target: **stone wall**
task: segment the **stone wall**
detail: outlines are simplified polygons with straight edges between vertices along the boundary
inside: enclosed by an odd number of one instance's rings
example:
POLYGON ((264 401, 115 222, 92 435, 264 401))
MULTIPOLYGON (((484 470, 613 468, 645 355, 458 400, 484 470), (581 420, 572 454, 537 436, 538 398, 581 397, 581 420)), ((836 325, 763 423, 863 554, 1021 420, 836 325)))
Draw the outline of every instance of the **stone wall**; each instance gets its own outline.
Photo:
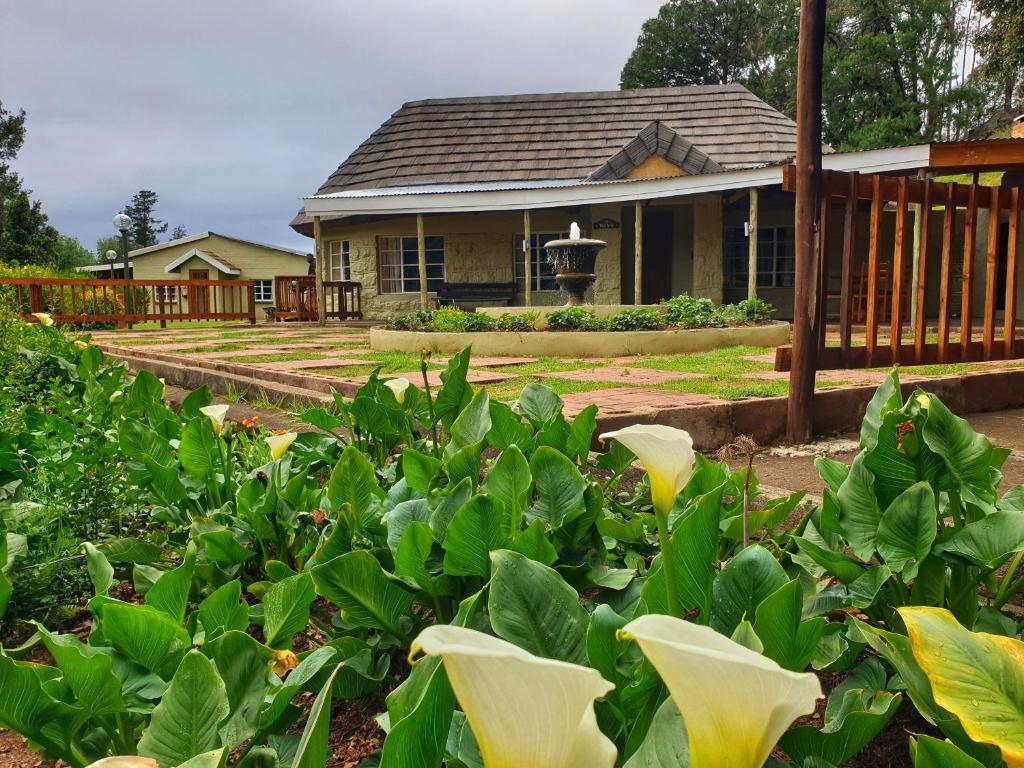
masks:
POLYGON ((692 292, 694 296, 709 298, 718 303, 722 302, 723 274, 723 219, 721 195, 717 193, 693 197, 693 265, 692 292))

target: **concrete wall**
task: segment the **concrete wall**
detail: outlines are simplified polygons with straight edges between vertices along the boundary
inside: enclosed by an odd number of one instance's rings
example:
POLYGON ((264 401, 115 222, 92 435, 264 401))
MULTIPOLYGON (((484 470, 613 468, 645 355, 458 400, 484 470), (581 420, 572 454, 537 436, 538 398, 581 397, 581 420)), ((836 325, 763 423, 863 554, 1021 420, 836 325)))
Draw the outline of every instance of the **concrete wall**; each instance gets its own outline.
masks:
POLYGON ((693 246, 692 295, 711 299, 716 302, 721 302, 723 295, 723 215, 722 196, 717 193, 693 197, 693 246))

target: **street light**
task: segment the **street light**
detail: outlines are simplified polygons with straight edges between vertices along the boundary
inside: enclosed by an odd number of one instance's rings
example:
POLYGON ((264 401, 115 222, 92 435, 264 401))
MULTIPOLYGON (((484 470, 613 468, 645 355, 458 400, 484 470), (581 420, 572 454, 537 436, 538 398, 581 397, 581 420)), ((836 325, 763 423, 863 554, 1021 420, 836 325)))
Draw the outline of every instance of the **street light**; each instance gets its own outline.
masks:
POLYGON ((109 275, 112 280, 114 277, 114 265, 118 257, 117 251, 111 249, 107 250, 105 256, 109 263, 109 275))
MULTIPOLYGON (((117 214, 113 218, 113 226, 121 233, 123 256, 123 278, 126 282, 130 279, 129 270, 129 258, 128 233, 133 221, 129 216, 122 212, 117 214)), ((132 287, 126 284, 125 291, 125 307, 126 313, 130 315, 132 312, 132 287)), ((129 321, 128 328, 132 327, 129 321)))

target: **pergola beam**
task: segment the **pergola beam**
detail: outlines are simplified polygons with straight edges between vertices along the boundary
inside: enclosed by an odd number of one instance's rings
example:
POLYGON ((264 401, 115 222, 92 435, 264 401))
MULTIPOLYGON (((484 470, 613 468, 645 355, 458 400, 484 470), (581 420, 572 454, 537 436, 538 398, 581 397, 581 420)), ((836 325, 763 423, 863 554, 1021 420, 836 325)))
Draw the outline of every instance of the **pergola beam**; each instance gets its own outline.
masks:
POLYGON ((929 169, 946 173, 999 171, 1024 169, 1024 141, 1010 138, 979 141, 953 142, 932 144, 930 148, 929 169))

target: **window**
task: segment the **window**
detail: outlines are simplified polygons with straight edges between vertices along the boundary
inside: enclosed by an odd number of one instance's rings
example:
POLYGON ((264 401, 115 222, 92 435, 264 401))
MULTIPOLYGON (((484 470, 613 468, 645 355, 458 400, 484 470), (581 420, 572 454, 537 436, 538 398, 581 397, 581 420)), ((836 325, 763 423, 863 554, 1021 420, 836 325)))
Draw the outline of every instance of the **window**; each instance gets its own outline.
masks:
POLYGON ((175 302, 177 299, 177 286, 171 285, 164 285, 155 287, 155 298, 157 302, 175 302))
MULTIPOLYGON (((793 287, 795 280, 795 256, 793 227, 758 227, 757 269, 757 287, 793 287)), ((724 256, 724 285, 728 288, 746 288, 748 283, 749 239, 744 227, 727 227, 725 231, 724 256)))
MULTIPOLYGON (((555 291, 559 290, 555 280, 555 272, 553 264, 548 261, 546 252, 543 246, 548 242, 569 237, 567 233, 532 233, 530 246, 531 256, 531 291, 555 291)), ((524 239, 524 234, 518 234, 513 238, 512 251, 515 279, 518 291, 525 292, 525 261, 523 249, 524 239)))
POLYGON ((273 302, 273 281, 269 279, 258 279, 254 281, 254 291, 255 301, 267 303, 273 302))
MULTIPOLYGON (((380 236, 378 240, 379 282, 381 293, 419 293, 418 255, 417 237, 380 236)), ((444 281, 444 238, 440 236, 425 237, 427 282, 429 291, 436 291, 444 281)))
POLYGON ((332 281, 347 281, 351 279, 349 240, 326 242, 326 250, 328 258, 328 279, 332 281))

